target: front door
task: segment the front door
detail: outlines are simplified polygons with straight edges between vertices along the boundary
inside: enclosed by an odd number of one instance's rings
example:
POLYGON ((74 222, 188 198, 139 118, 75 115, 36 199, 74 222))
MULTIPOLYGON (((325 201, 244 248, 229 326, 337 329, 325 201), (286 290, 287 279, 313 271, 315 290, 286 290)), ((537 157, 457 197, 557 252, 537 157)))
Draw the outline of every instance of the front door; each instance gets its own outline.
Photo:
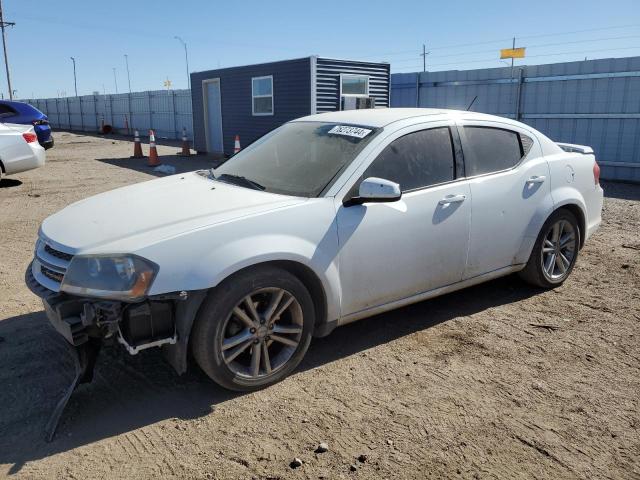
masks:
POLYGON ((400 184, 403 194, 401 200, 390 203, 369 203, 349 207, 339 206, 337 216, 340 251, 340 276, 342 288, 342 315, 345 316, 460 281, 464 271, 467 252, 471 202, 468 182, 458 178, 452 131, 446 124, 435 128, 413 127, 396 133, 388 144, 358 178, 349 195, 353 194, 362 179, 372 177, 384 178, 400 184))
POLYGON ((221 106, 220 80, 216 79, 214 80, 207 80, 203 82, 203 88, 205 112, 205 124, 207 147, 207 151, 211 153, 223 153, 223 147, 222 125, 221 106))

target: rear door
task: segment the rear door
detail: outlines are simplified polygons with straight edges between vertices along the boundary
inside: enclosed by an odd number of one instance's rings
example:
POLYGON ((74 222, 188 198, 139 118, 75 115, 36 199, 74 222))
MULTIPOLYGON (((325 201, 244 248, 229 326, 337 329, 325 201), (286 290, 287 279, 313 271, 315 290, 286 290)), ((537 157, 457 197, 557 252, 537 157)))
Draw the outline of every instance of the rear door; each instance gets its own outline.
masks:
POLYGON ((552 203, 550 192, 549 167, 533 134, 514 125, 483 121, 460 121, 459 128, 463 148, 466 174, 470 182, 472 214, 469 243, 469 252, 464 279, 470 278, 516 264, 526 263, 528 255, 528 245, 534 241, 552 203))
POLYGON ((342 288, 342 315, 346 316, 459 281, 464 271, 467 251, 470 212, 469 187, 458 168, 459 151, 455 128, 443 122, 434 122, 420 126, 413 126, 392 134, 371 156, 375 159, 366 167, 367 160, 355 175, 356 179, 343 188, 351 191, 345 195, 339 195, 337 217, 340 248, 340 276, 342 288), (375 203, 346 207, 340 201, 355 194, 361 181, 370 177, 384 178, 400 184, 403 194, 399 201, 388 203, 375 203))

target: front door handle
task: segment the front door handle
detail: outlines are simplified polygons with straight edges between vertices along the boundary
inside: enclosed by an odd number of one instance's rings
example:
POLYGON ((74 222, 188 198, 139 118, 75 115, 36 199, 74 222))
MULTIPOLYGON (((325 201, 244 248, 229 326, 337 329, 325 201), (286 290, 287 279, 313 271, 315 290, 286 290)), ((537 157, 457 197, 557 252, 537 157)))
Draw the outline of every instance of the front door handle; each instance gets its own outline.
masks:
POLYGON ((546 176, 531 176, 527 181, 527 183, 535 184, 539 184, 543 183, 546 179, 546 176))
POLYGON ((438 203, 440 205, 445 205, 455 203, 459 203, 463 202, 466 198, 466 195, 460 194, 456 194, 458 195, 448 195, 441 199, 438 203))

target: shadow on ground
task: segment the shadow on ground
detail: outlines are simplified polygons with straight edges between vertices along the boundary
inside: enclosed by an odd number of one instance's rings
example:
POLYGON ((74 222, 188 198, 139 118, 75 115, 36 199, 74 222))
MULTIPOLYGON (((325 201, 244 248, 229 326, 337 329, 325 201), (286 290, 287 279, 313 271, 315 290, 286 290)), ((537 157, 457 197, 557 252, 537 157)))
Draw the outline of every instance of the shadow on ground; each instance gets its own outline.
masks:
POLYGON ((614 198, 625 200, 632 200, 636 201, 640 200, 640 184, 613 182, 601 182, 605 197, 614 198))
MULTIPOLYGON (((72 365, 63 339, 49 326, 43 311, 6 319, 0 322, 0 381, 2 385, 0 396, 0 464, 12 464, 10 473, 17 473, 26 462, 36 460, 168 419, 192 419, 208 415, 221 403, 241 395, 218 388, 193 364, 186 375, 178 377, 164 360, 159 349, 144 351, 136 356, 129 356, 119 347, 105 348, 99 358, 93 383, 80 386, 73 395, 64 413, 55 440, 49 444, 44 442, 45 423, 57 400, 71 380, 72 365)), ((336 330, 328 337, 314 340, 298 372, 303 372, 456 318, 471 315, 499 305, 516 302, 537 294, 538 290, 526 286, 515 277, 511 276, 344 326, 336 330)))
POLYGON ((3 178, 1 179, 0 180, 0 188, 7 188, 16 187, 22 185, 22 183, 20 180, 11 178, 3 178))

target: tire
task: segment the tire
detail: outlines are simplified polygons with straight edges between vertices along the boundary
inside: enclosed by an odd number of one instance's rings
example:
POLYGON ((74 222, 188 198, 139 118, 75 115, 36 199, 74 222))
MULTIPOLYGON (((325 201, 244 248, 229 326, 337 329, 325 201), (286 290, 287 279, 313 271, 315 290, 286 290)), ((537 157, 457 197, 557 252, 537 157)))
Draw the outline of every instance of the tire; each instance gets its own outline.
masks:
POLYGON ((306 353, 312 337, 315 315, 312 298, 304 284, 294 275, 283 269, 269 266, 263 266, 241 272, 230 277, 210 292, 199 311, 191 335, 192 353, 198 364, 209 377, 221 386, 230 390, 247 392, 257 390, 281 381, 296 368, 306 353))
POLYGON ((577 259, 580 243, 580 231, 576 217, 573 213, 565 209, 558 209, 547 220, 543 226, 537 238, 525 268, 518 273, 523 280, 532 285, 547 289, 551 289, 561 285, 570 275, 577 259), (558 227, 557 234, 553 231, 558 227), (558 237, 557 244, 554 237, 558 237))

